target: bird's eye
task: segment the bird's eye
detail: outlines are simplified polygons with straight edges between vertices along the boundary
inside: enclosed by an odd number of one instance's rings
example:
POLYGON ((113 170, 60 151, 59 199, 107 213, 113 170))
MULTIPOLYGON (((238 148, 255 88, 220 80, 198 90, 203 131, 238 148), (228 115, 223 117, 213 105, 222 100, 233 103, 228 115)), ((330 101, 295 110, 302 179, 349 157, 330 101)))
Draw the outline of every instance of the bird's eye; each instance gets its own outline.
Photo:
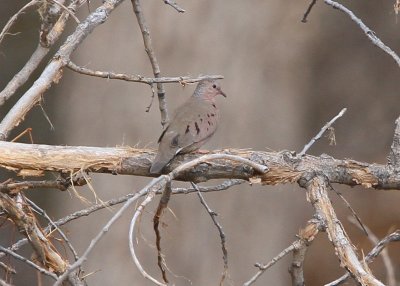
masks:
POLYGON ((216 88, 217 87, 216 84, 212 84, 214 85, 211 87, 216 88))

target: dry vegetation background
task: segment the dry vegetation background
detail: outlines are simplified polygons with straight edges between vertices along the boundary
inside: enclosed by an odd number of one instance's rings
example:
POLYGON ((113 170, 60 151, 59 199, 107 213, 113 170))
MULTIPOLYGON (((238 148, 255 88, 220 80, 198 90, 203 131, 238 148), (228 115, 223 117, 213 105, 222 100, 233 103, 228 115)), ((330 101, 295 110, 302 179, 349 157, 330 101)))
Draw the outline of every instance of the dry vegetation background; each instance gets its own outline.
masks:
MULTIPOLYGON (((161 1, 147 0, 143 5, 162 72, 164 76, 211 74, 225 75, 222 86, 228 98, 219 98, 222 116, 218 132, 204 149, 249 148, 257 150, 299 150, 324 124, 344 107, 348 108, 347 114, 335 124, 337 146, 329 146, 326 138, 315 144, 309 153, 317 155, 326 153, 337 158, 351 158, 361 161, 385 163, 392 139, 395 119, 399 116, 400 69, 392 59, 374 46, 348 17, 319 1, 313 9, 306 24, 300 22, 309 1, 179 1, 187 13, 179 14, 161 1)), ((66 145, 109 146, 124 145, 155 148, 161 129, 159 112, 156 99, 150 113, 144 112, 150 101, 151 91, 146 85, 82 76, 65 68, 62 80, 44 95, 43 106, 55 127, 53 131, 37 106, 10 138, 32 126, 35 143, 66 145)), ((267 187, 241 185, 229 191, 204 195, 210 206, 217 212, 226 234, 232 285, 240 285, 255 273, 254 263, 268 261, 293 241, 298 230, 314 213, 306 200, 304 190, 295 185, 267 187)), ((196 195, 173 196, 169 205, 176 217, 169 212, 164 216, 163 239, 162 243, 168 266, 177 275, 187 277, 196 285, 214 285, 218 283, 223 266, 218 233, 196 195)), ((111 16, 105 24, 98 27, 80 46, 72 57, 75 63, 95 69, 151 76, 152 72, 144 50, 141 35, 129 1, 125 1, 111 16)), ((130 214, 126 214, 102 241, 83 267, 87 272, 98 271, 86 280, 91 285, 152 285, 141 276, 131 261, 127 239, 130 214)), ((400 223, 400 194, 396 191, 375 191, 337 186, 366 224, 381 238, 400 223)), ((21 32, 15 36, 8 36, 0 45, 0 87, 4 87, 29 57, 37 44, 39 22, 37 14, 32 11, 20 19, 10 32, 21 32)), ((399 32, 400 20, 394 11, 392 1, 345 1, 345 5, 354 11, 392 50, 400 51, 399 32)), ((343 274, 326 234, 318 236, 306 255, 305 278, 309 285, 322 285, 343 274)), ((55 219, 86 206, 71 193, 37 189, 29 195, 55 219)), ((94 189, 103 201, 139 189, 150 179, 122 176, 92 175, 94 189)), ((82 251, 111 215, 110 210, 104 210, 65 226, 73 244, 82 251)), ((148 212, 142 219, 141 231, 146 240, 141 240, 138 255, 151 274, 158 276, 151 219, 153 214, 148 212)), ((366 252, 372 247, 366 237, 346 221, 349 212, 335 194, 330 194, 338 213, 355 245, 366 252)), ((287 257, 265 273, 258 281, 258 285, 290 285, 290 275, 286 272, 291 260, 287 257)), ((183 87, 169 83, 166 87, 168 107, 170 112, 193 92, 194 86, 183 87)), ((26 1, 0 0, 0 23, 1 27, 26 1)), ((36 275, 30 269, 23 276, 18 275, 14 285, 33 285, 36 275)), ((385 281, 384 270, 379 258, 371 267, 377 278, 385 281)), ((388 247, 396 269, 400 269, 399 246, 388 247)), ((7 235, 0 235, 0 244, 7 245, 13 241, 17 231, 11 229, 7 235)), ((1 118, 15 102, 17 96, 0 109, 1 118)), ((79 188, 80 193, 92 201, 93 197, 87 187, 79 188)), ((172 278, 177 285, 191 285, 186 279, 172 278)), ((82 19, 88 14, 84 7, 77 15, 82 19)), ((91 11, 102 1, 92 0, 91 11)), ((76 26, 70 21, 70 32, 76 26)), ((153 202, 149 212, 157 205, 153 202)))

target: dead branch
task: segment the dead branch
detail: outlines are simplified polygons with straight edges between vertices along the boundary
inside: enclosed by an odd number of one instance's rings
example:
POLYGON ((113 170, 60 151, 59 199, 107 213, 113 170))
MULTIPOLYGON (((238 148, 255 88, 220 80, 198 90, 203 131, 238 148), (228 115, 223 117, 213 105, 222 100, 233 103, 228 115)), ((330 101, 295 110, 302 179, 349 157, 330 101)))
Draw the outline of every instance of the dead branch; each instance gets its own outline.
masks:
POLYGON ((400 172, 400 116, 395 122, 395 130, 393 139, 392 144, 390 149, 390 153, 388 159, 388 164, 392 167, 393 167, 396 172, 400 172))
POLYGON ((224 266, 224 270, 221 277, 219 285, 222 286, 228 274, 228 253, 226 247, 226 236, 223 230, 221 225, 216 219, 217 213, 211 210, 201 193, 200 189, 199 188, 195 183, 191 182, 191 184, 196 191, 200 199, 201 203, 205 208, 209 214, 214 224, 217 228, 220 237, 222 249, 224 266))
POLYGON ((335 253, 340 261, 340 266, 345 268, 353 276, 356 281, 362 285, 385 285, 376 279, 359 259, 355 251, 355 248, 351 242, 341 223, 338 219, 328 196, 327 191, 329 187, 327 178, 313 174, 309 174, 310 178, 304 177, 300 180, 299 185, 307 189, 307 198, 313 206, 316 212, 316 216, 322 219, 327 231, 329 240, 331 241, 335 249, 335 253))
POLYGON ((200 76, 193 78, 189 76, 171 77, 166 77, 152 78, 144 77, 140 75, 133 75, 103 71, 92 70, 84 67, 79 66, 74 63, 71 60, 67 65, 68 68, 74 71, 85 75, 103 78, 110 79, 115 79, 133 82, 143 83, 146 84, 151 85, 159 83, 179 83, 183 85, 191 83, 196 83, 202 80, 207 79, 223 79, 223 75, 210 75, 200 76))
POLYGON ((0 123, 0 140, 6 140, 12 129, 18 125, 29 111, 34 106, 40 101, 42 95, 53 83, 57 83, 60 79, 62 75, 62 69, 69 62, 69 58, 72 53, 85 38, 99 25, 105 22, 111 12, 124 0, 107 0, 104 4, 99 7, 85 19, 82 23, 78 25, 74 33, 71 34, 64 43, 36 81, 25 93, 11 109, 0 123))
POLYGON ((365 25, 363 21, 359 18, 350 10, 343 5, 334 1, 330 0, 324 0, 324 2, 332 7, 341 11, 348 15, 351 19, 353 21, 357 24, 364 33, 371 41, 371 42, 393 58, 398 65, 400 66, 400 58, 391 48, 387 46, 376 36, 375 32, 365 25))
POLYGON ((322 228, 321 221, 314 219, 310 219, 304 228, 300 230, 298 235, 299 239, 295 241, 289 246, 283 250, 269 262, 265 264, 256 263, 255 266, 260 269, 253 277, 243 284, 243 286, 248 286, 252 284, 267 270, 288 254, 293 251, 293 261, 289 270, 292 276, 292 285, 305 285, 300 283, 304 281, 303 272, 302 268, 307 248, 311 243, 314 239, 318 233, 320 228, 322 228))
POLYGON ((41 267, 24 257, 2 246, 0 246, 0 251, 1 251, 15 258, 16 259, 21 261, 38 271, 54 279, 55 281, 57 278, 57 276, 53 273, 41 267))
POLYGON ((43 233, 37 221, 27 206, 16 202, 15 200, 6 194, 0 192, 0 208, 3 209, 25 237, 29 238, 29 242, 37 255, 38 255, 38 259, 42 265, 49 269, 53 269, 54 273, 60 273, 64 272, 67 266, 67 262, 62 258, 48 239, 43 233))
POLYGON ((183 13, 186 11, 178 5, 175 1, 171 0, 163 0, 165 4, 169 5, 174 8, 177 12, 183 13))
MULTIPOLYGON (((382 259, 385 266, 387 279, 387 285, 390 286, 396 286, 397 282, 395 276, 395 269, 391 260, 387 249, 383 249, 381 252, 382 259)), ((362 224, 362 228, 358 222, 358 220, 353 217, 348 217, 349 222, 350 222, 357 227, 363 231, 367 232, 367 233, 369 240, 374 244, 372 245, 376 245, 380 242, 379 241, 378 237, 373 233, 370 228, 362 224)))
MULTIPOLYGON (((4 104, 10 97, 14 95, 17 90, 27 81, 32 73, 33 73, 50 50, 50 47, 57 41, 64 30, 65 26, 70 14, 68 13, 63 13, 59 18, 52 28, 47 34, 45 38, 46 45, 42 45, 43 38, 43 34, 42 36, 35 51, 34 51, 32 55, 21 70, 10 80, 6 86, 0 93, 0 106, 4 104)), ((74 11, 76 7, 80 0, 74 0, 68 7, 69 10, 74 11)), ((1 135, 0 138, 1 141, 1 135)))
MULTIPOLYGON (((152 68, 155 79, 161 77, 161 73, 159 65, 152 45, 152 40, 150 34, 144 15, 142 11, 141 5, 139 0, 131 0, 133 8, 135 14, 142 34, 145 50, 149 58, 152 68)), ((166 101, 165 95, 165 91, 161 82, 157 82, 157 91, 159 102, 159 108, 161 115, 161 124, 163 127, 167 125, 169 121, 169 119, 166 101)))
POLYGON ((302 20, 300 21, 303 23, 307 23, 307 18, 311 11, 313 7, 316 3, 317 0, 312 0, 309 5, 306 11, 303 16, 302 20))
MULTIPOLYGON (((214 154, 238 156, 246 160, 269 167, 269 172, 262 175, 257 174, 253 169, 235 161, 220 160, 208 162, 186 171, 176 178, 180 180, 198 182, 213 179, 234 179, 253 180, 251 182, 272 185, 296 182, 304 173, 313 170, 321 173, 328 178, 331 183, 338 183, 352 186, 359 185, 369 188, 384 190, 400 189, 400 175, 396 173, 386 165, 365 163, 347 159, 341 160, 325 155, 318 157, 308 155, 298 158, 290 151, 270 152, 229 149, 210 153, 214 154)), ((93 147, 78 147, 0 142, 0 167, 19 172, 23 171, 40 177, 43 171, 53 171, 68 174, 79 171, 102 173, 123 174, 142 176, 155 176, 148 172, 152 161, 155 156, 155 151, 148 149, 137 149, 126 147, 107 148, 93 147)), ((178 155, 166 170, 172 170, 184 162, 199 158, 199 154, 178 155)))
POLYGON ((324 133, 329 129, 336 120, 343 116, 344 113, 346 112, 347 108, 343 108, 339 113, 322 127, 319 133, 315 136, 306 144, 302 150, 298 155, 301 156, 303 156, 315 142, 319 140, 324 133))

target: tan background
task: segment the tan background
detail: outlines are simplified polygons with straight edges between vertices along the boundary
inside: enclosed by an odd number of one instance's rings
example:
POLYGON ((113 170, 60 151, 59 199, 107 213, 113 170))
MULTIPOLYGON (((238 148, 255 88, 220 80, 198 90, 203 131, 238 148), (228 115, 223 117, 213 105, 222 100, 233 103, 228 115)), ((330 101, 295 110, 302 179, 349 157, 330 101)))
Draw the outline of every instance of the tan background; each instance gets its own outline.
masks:
MULTIPOLYGON (((210 74, 223 74, 222 86, 229 98, 219 100, 222 116, 218 132, 204 148, 251 148, 257 150, 299 150, 324 124, 344 107, 348 108, 346 115, 335 124, 337 146, 329 146, 326 138, 315 144, 309 153, 316 155, 324 153, 337 157, 384 164, 391 144, 394 122, 399 114, 400 69, 392 59, 374 46, 348 17, 319 1, 312 11, 307 25, 300 22, 309 1, 178 1, 188 12, 181 14, 156 0, 143 3, 162 73, 167 76, 210 74)), ((149 114, 145 110, 150 101, 151 90, 145 85, 87 77, 65 70, 62 81, 45 94, 43 105, 56 129, 52 131, 37 106, 13 135, 28 127, 33 127, 35 143, 98 146, 134 145, 153 148, 161 131, 160 118, 156 100, 149 114)), ((254 263, 268 261, 294 240, 297 232, 314 213, 306 200, 304 190, 295 185, 269 187, 241 186, 222 193, 206 194, 205 199, 217 213, 227 236, 231 285, 240 285, 255 273, 254 263)), ((195 195, 173 196, 170 206, 177 218, 166 212, 162 244, 169 267, 176 275, 187 277, 195 285, 217 285, 223 265, 218 233, 195 195)), ((77 64, 96 69, 151 76, 151 71, 130 1, 125 1, 111 16, 107 22, 94 31, 72 56, 77 64)), ((100 271, 87 278, 89 285, 152 285, 140 276, 129 256, 127 236, 132 209, 111 229, 84 266, 87 272, 100 271)), ((399 225, 399 193, 394 191, 376 191, 336 186, 350 202, 364 222, 380 237, 399 225)), ((2 88, 36 47, 38 27, 37 15, 32 12, 23 16, 12 31, 22 34, 6 38, 0 46, 0 83, 2 88)), ((382 40, 396 51, 400 50, 398 18, 393 10, 393 1, 376 1, 346 3, 382 40)), ((308 250, 304 275, 308 285, 320 285, 336 278, 343 273, 325 234, 321 234, 308 250)), ((92 175, 94 188, 99 196, 105 200, 138 190, 150 179, 107 175, 92 175)), ((51 190, 32 192, 33 199, 55 219, 87 206, 71 195, 51 190)), ((108 209, 64 227, 81 254, 89 242, 112 215, 108 209)), ((141 229, 147 241, 140 240, 139 255, 144 267, 153 275, 159 278, 151 219, 156 202, 147 209, 141 229)), ((345 218, 350 214, 336 195, 330 194, 336 209, 355 245, 367 253, 370 248, 369 241, 345 218)), ((289 257, 281 261, 262 276, 257 285, 289 285, 291 279, 287 271, 290 261, 289 257)), ((193 91, 194 85, 183 89, 177 84, 165 85, 170 112, 193 91)), ((23 5, 23 1, 1 0, 0 5, 0 26, 23 5)), ((17 265, 23 274, 13 281, 17 285, 32 285, 35 275, 17 265)), ((371 268, 378 278, 385 280, 385 273, 379 257, 371 268)), ((400 265, 399 247, 393 245, 389 248, 397 273, 400 265)), ((176 285, 191 285, 187 280, 169 275, 176 285)), ((80 188, 80 193, 93 201, 89 188, 80 188)), ((5 246, 13 241, 13 234, 0 239, 5 246)), ((17 98, 0 109, 1 118, 17 98)), ((87 16, 87 8, 81 8, 79 15, 80 20, 87 16)), ((92 1, 91 10, 95 9, 100 1, 92 1)), ((69 30, 73 31, 75 24, 70 22, 69 30)))

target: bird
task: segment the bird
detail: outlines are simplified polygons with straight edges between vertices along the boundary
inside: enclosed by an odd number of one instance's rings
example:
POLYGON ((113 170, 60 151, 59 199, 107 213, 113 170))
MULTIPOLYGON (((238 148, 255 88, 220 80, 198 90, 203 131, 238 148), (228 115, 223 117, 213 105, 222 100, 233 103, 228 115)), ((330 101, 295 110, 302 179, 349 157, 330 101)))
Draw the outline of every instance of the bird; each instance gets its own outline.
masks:
POLYGON ((200 81, 191 97, 176 110, 172 119, 159 138, 158 142, 159 144, 157 154, 150 169, 150 173, 155 174, 160 174, 176 155, 192 152, 197 150, 210 139, 216 130, 219 119, 219 110, 216 104, 216 96, 221 95, 227 97, 216 80, 210 79, 205 79, 200 81))

